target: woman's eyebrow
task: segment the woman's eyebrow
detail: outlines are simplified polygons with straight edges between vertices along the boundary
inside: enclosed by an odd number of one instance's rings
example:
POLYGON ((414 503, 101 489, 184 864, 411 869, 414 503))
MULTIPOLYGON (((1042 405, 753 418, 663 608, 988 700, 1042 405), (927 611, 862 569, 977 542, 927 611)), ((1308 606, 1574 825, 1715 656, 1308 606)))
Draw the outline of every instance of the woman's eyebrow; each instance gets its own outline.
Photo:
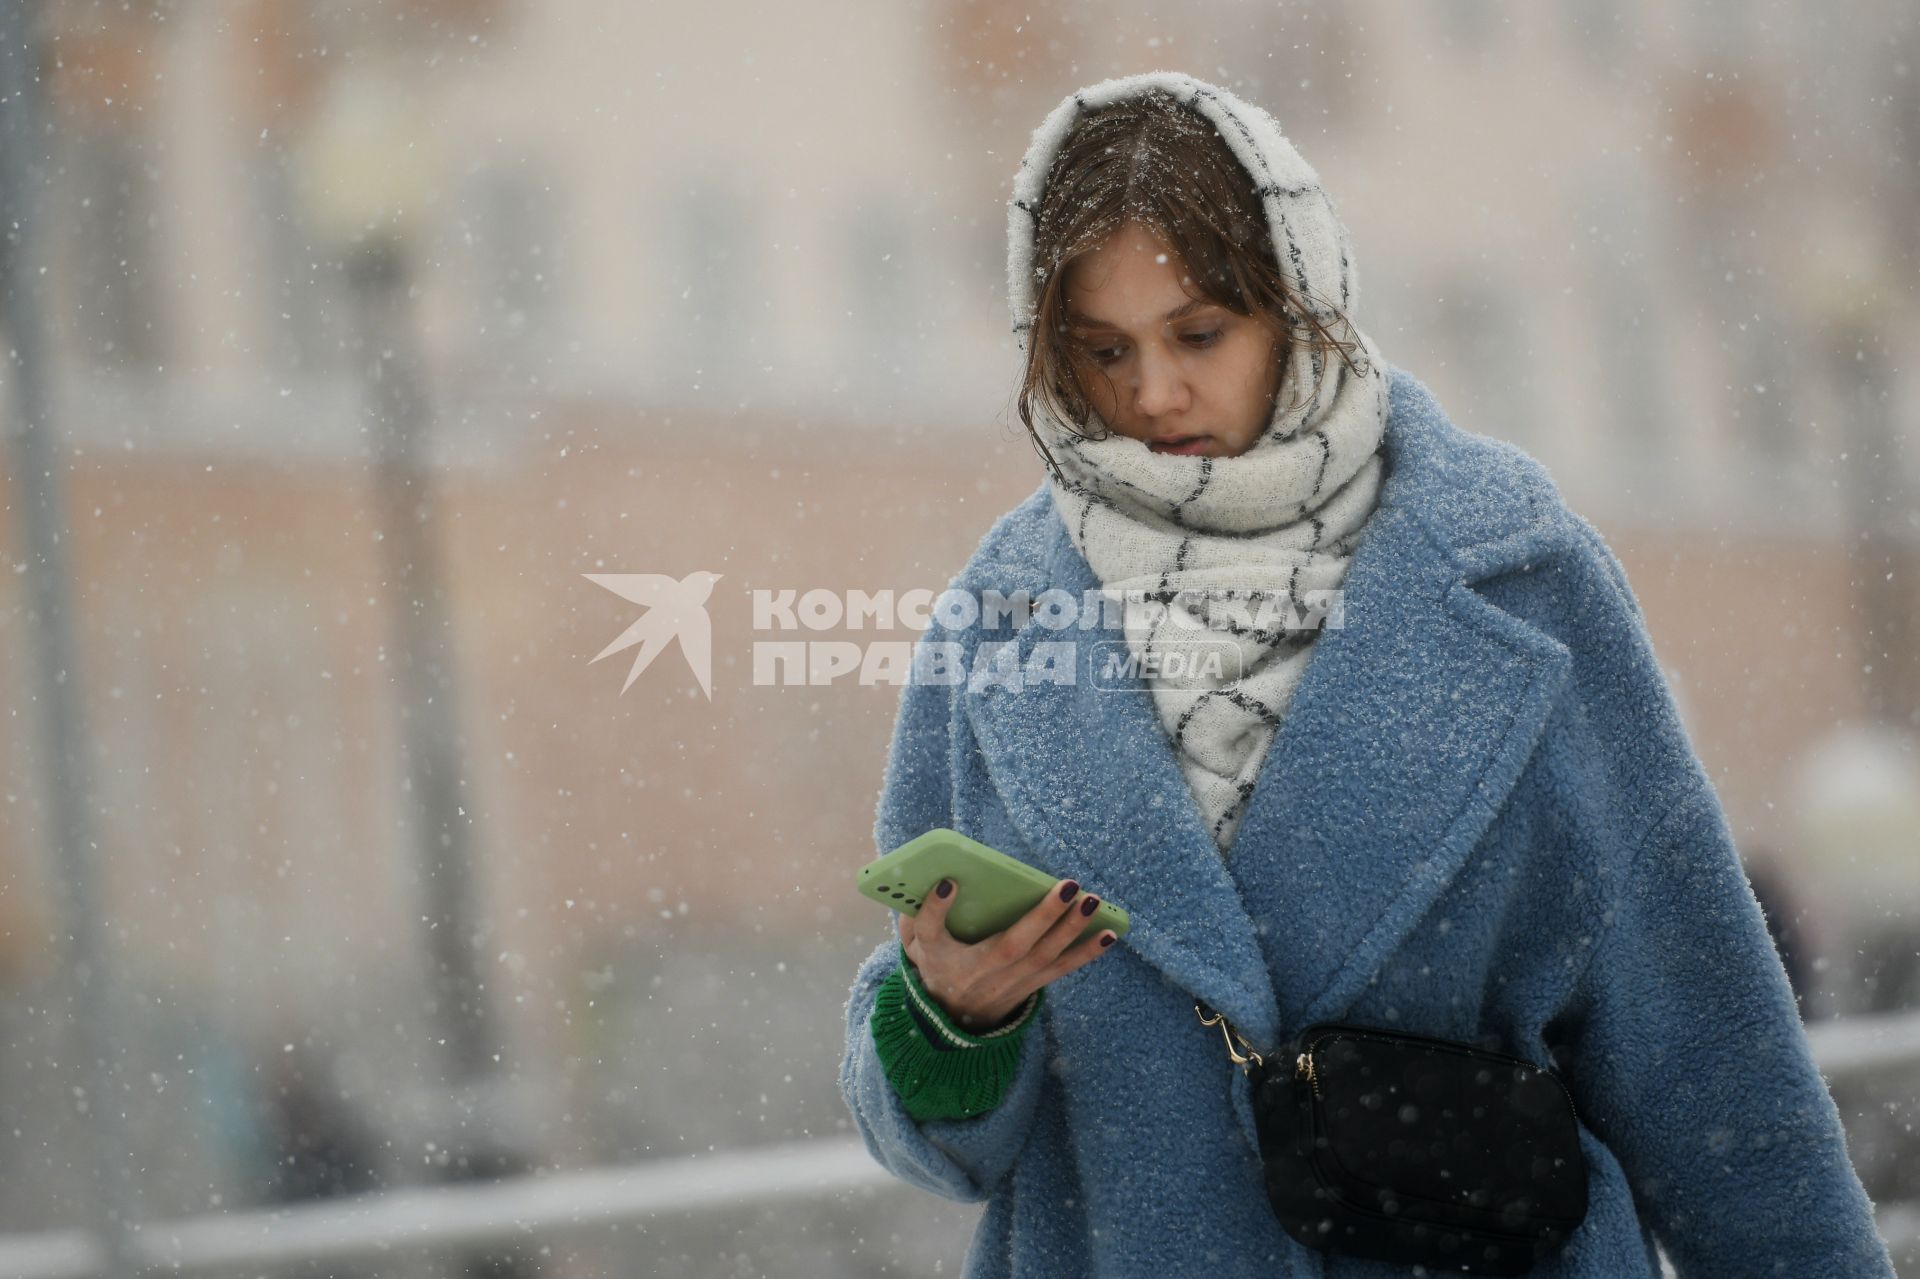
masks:
MULTIPOLYGON (((1165 314, 1162 318, 1162 323, 1171 323, 1187 316, 1203 308, 1214 305, 1210 299, 1200 298, 1191 300, 1165 314)), ((1076 329, 1112 329, 1116 327, 1106 321, 1077 312, 1070 309, 1067 313, 1068 322, 1076 329)))

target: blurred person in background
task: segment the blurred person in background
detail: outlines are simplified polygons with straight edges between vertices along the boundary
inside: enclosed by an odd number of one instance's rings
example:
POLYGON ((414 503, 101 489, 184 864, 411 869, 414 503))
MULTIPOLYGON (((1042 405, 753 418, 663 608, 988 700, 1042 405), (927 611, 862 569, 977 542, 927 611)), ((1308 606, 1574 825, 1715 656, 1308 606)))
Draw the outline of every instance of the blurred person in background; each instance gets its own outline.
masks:
MULTIPOLYGON (((259 1191, 265 1200, 275 1203, 294 1203, 364 1193, 381 1189, 379 1136, 333 1084, 331 1067, 314 1052, 297 1046, 291 1051, 270 1047, 263 1062, 262 1127, 260 1142, 267 1167, 259 1191)), ((314 1279, 370 1279, 372 1270, 331 1260, 315 1260, 295 1269, 292 1273, 314 1279)))

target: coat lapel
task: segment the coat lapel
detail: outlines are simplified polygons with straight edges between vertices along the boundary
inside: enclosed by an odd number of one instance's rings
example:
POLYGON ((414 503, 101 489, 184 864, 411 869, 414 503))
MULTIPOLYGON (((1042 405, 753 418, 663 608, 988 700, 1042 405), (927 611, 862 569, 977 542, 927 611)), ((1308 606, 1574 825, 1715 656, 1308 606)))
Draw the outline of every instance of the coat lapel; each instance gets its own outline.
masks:
MULTIPOLYGON (((1307 1023, 1340 1015, 1454 877, 1521 773, 1565 680, 1570 656, 1562 643, 1472 591, 1470 582, 1545 560, 1564 531, 1536 480, 1507 454, 1448 425, 1423 387, 1397 370, 1387 436, 1389 476, 1344 582, 1344 621, 1317 638, 1227 860, 1216 850, 1139 679, 1095 681, 1097 640, 1119 643, 1120 631, 1055 630, 1031 621, 981 659, 999 674, 1030 671, 1049 643, 1071 645, 1073 669, 1064 681, 973 679, 962 698, 996 787, 1042 865, 1127 909, 1133 925, 1125 943, 1180 987, 1220 1011, 1263 1053, 1307 1023)), ((1044 583, 1082 598, 1100 585, 1048 502, 1044 583)))

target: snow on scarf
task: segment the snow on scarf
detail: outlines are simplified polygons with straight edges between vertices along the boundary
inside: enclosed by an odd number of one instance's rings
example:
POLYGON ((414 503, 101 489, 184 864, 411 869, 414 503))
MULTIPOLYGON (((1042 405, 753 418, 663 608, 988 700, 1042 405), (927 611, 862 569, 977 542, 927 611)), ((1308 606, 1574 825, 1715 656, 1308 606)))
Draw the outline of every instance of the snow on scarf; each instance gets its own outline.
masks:
POLYGON ((1035 420, 1058 466, 1050 481, 1053 503, 1105 592, 1122 599, 1126 641, 1150 687, 1158 715, 1213 838, 1226 855, 1321 624, 1341 624, 1337 607, 1320 614, 1343 579, 1362 528, 1377 505, 1388 402, 1387 370, 1370 341, 1349 321, 1358 296, 1348 236, 1317 176, 1267 113, 1216 86, 1177 72, 1150 72, 1101 82, 1067 97, 1038 126, 1016 176, 1009 208, 1009 281, 1015 333, 1024 351, 1039 294, 1032 238, 1050 165, 1080 113, 1153 88, 1164 89, 1213 123, 1262 196, 1276 259, 1290 268, 1295 288, 1314 299, 1338 298, 1344 324, 1316 300, 1316 318, 1355 345, 1353 371, 1340 359, 1296 341, 1271 420, 1247 451, 1228 459, 1155 453, 1140 441, 1116 433, 1090 441, 1042 411, 1035 420), (1207 653, 1222 659, 1213 665, 1191 660, 1207 653))

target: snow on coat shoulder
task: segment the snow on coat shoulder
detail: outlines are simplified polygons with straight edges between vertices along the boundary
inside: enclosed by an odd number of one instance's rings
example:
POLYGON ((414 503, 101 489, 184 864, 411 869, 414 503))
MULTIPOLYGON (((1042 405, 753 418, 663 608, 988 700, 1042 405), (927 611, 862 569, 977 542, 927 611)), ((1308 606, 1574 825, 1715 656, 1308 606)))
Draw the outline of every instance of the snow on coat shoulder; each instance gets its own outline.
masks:
MULTIPOLYGON (((1039 642, 1079 641, 1073 681, 905 685, 876 814, 876 850, 948 825, 1126 908, 1134 928, 1109 954, 1053 983, 1001 1106, 977 1118, 914 1123, 884 1080, 865 1022, 897 946, 889 914, 851 987, 840 1085, 873 1157, 903 1180, 949 1199, 986 1203, 962 1271, 966 1276, 1238 1274, 1361 1277, 1405 1272, 1308 1250, 1283 1233, 1266 1202, 1246 1081, 1192 1007, 1204 999, 1263 1051, 1315 1020, 1349 1020, 1477 1043, 1557 1068, 1570 1086, 1589 1167, 1590 1213, 1562 1251, 1532 1271, 1543 1279, 1657 1276, 1656 1237, 1685 1276, 1893 1274, 1713 786, 1684 732, 1623 570, 1592 527, 1567 508, 1542 466, 1517 448, 1458 429, 1416 378, 1393 369, 1387 480, 1344 583, 1344 623, 1319 637, 1227 859, 1213 845, 1143 690, 1090 678, 1092 639, 1039 626, 932 628, 926 637, 1022 662, 1039 642)), ((991 528, 954 584, 965 590, 1097 590, 1042 488, 991 528)))

